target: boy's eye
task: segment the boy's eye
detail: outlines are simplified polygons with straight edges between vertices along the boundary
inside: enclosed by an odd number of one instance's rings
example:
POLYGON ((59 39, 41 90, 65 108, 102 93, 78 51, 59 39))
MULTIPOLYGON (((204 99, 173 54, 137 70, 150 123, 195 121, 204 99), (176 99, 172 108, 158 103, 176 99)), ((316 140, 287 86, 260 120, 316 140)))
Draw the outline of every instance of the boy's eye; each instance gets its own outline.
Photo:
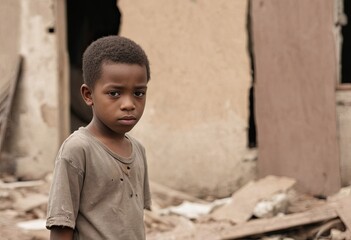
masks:
POLYGON ((119 92, 115 91, 112 91, 108 93, 109 96, 114 97, 118 97, 120 95, 119 92))
POLYGON ((137 91, 133 94, 137 97, 143 97, 145 94, 145 92, 143 91, 137 91))

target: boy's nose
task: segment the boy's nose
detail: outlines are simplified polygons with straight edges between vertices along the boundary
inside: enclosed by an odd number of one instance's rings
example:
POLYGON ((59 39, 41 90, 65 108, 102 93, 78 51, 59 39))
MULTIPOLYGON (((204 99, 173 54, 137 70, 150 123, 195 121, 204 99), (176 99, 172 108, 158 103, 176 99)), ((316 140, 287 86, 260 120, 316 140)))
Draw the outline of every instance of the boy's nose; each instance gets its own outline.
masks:
POLYGON ((126 96, 122 99, 121 98, 122 102, 121 105, 121 109, 124 110, 130 111, 135 109, 135 105, 133 100, 132 97, 126 96))

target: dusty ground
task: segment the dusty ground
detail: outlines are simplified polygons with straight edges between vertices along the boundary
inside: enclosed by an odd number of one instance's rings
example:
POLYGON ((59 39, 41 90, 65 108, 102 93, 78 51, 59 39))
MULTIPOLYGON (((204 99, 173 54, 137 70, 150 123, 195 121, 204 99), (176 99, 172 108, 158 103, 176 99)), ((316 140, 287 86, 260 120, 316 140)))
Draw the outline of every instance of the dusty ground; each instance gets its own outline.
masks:
MULTIPOLYGON (((7 240, 45 240, 49 239, 49 231, 43 228, 46 212, 46 203, 50 185, 50 175, 43 180, 30 182, 21 182, 11 176, 4 176, 0 178, 0 239, 7 240), (27 221, 36 220, 41 219, 41 229, 33 230, 26 230, 18 225, 27 221)), ((190 220, 182 215, 171 213, 165 214, 164 210, 177 205, 184 199, 187 201, 203 201, 170 189, 159 188, 155 185, 151 185, 158 191, 153 192, 154 212, 145 212, 145 223, 147 235, 147 240, 219 240, 222 232, 235 225, 227 221, 214 220, 208 215, 204 215, 195 219, 190 220)), ((345 230, 345 226, 340 219, 332 219, 329 221, 278 232, 242 239, 284 240, 304 240, 308 239, 333 240, 344 240, 351 239, 351 235, 345 230)), ((290 213, 302 212, 316 206, 325 204, 325 200, 303 195, 295 194, 290 197, 290 202, 288 210, 290 213)))

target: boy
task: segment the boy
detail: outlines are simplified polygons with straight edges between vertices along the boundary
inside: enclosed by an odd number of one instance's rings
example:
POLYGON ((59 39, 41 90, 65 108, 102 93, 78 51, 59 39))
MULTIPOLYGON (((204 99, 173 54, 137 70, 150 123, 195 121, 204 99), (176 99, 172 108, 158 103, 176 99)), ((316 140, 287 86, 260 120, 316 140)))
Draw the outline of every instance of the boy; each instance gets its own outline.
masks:
POLYGON ((65 140, 60 149, 55 164, 54 175, 49 197, 48 212, 46 227, 51 230, 50 239, 118 240, 138 240, 145 239, 143 216, 143 208, 149 209, 151 204, 145 151, 141 144, 127 134, 136 124, 143 114, 146 98, 147 84, 150 78, 150 71, 148 58, 140 46, 126 38, 115 36, 108 36, 95 41, 85 51, 83 57, 83 73, 84 83, 81 87, 81 94, 87 105, 92 107, 93 117, 90 123, 85 127, 81 127, 65 140))

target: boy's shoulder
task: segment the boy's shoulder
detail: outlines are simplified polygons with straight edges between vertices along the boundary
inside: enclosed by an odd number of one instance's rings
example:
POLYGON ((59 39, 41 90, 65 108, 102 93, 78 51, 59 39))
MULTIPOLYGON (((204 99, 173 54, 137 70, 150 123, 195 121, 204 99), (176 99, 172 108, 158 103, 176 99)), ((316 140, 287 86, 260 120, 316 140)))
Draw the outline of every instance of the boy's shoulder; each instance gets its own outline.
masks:
POLYGON ((62 157, 68 156, 72 156, 84 154, 87 150, 91 149, 92 141, 92 140, 88 135, 86 132, 87 131, 85 128, 81 127, 70 135, 62 144, 60 149, 58 155, 62 157))
POLYGON ((126 134, 127 138, 131 141, 133 145, 137 147, 137 149, 143 153, 144 155, 145 153, 145 149, 142 143, 134 137, 128 134, 126 134))
POLYGON ((88 144, 89 142, 89 136, 87 132, 89 131, 84 128, 85 127, 81 127, 77 130, 76 130, 68 136, 65 140, 62 145, 73 145, 73 146, 77 144, 84 144, 84 143, 88 144))

